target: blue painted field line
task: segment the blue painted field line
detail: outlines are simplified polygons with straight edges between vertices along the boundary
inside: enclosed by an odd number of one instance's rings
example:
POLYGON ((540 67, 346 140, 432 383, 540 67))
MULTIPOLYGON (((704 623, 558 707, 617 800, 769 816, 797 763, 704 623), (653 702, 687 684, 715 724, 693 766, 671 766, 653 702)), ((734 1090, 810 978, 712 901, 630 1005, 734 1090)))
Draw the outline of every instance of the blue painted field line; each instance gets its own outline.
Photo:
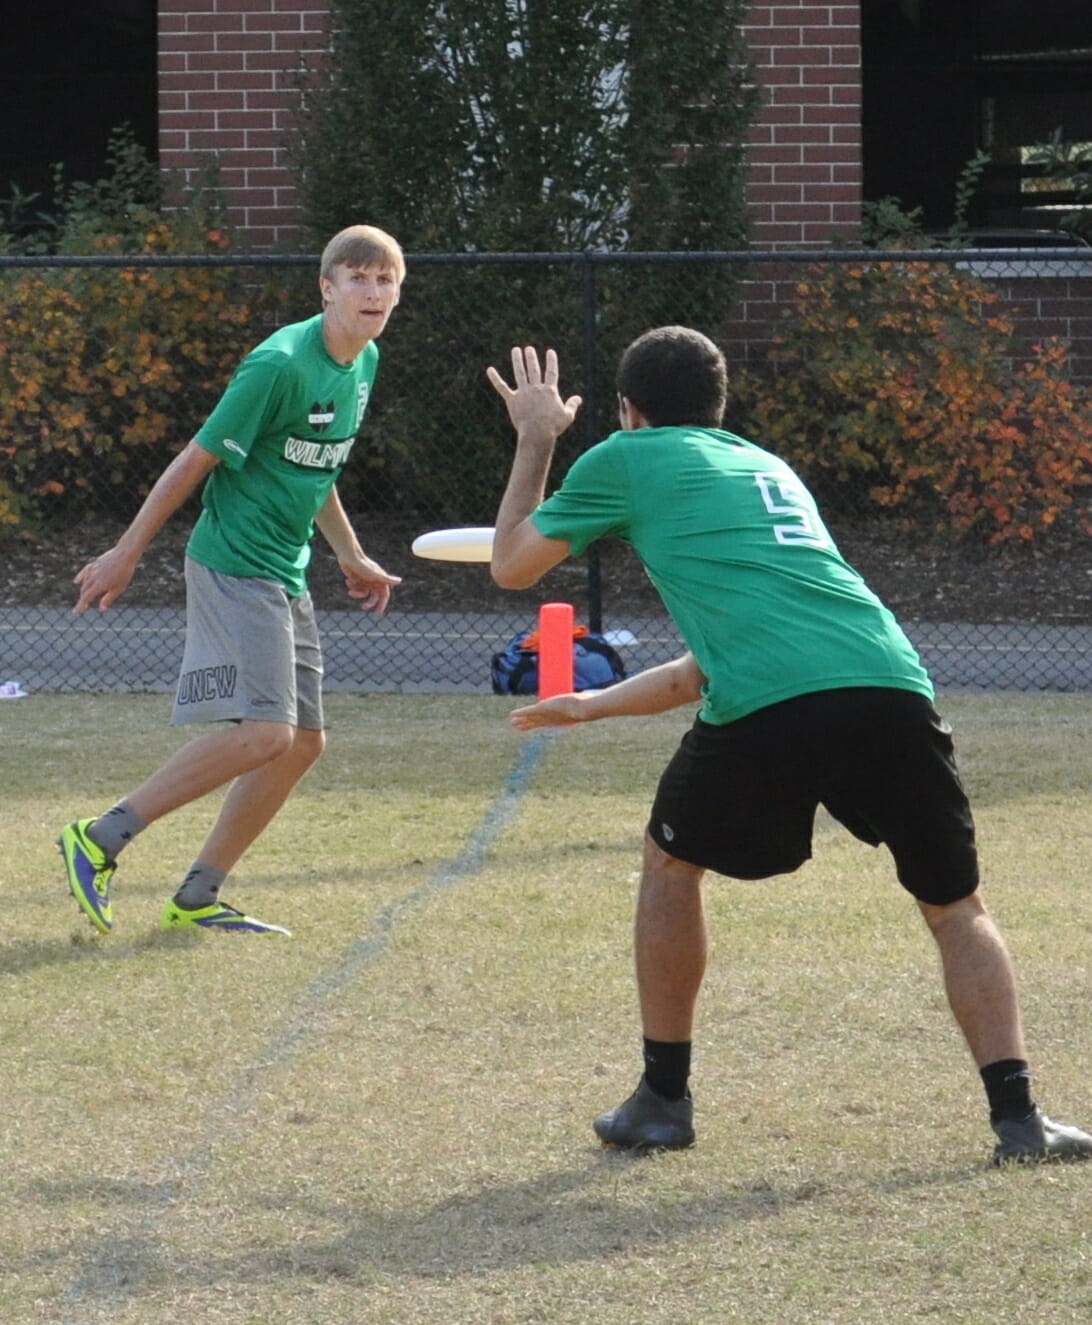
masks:
POLYGON ((85 1325, 110 1320, 109 1311, 138 1296, 147 1272, 154 1267, 159 1222, 177 1202, 191 1196, 226 1140, 245 1131, 247 1115, 267 1073, 285 1067, 307 1043, 322 1035, 321 1013, 386 952, 394 926, 409 912, 475 874, 482 867, 495 843, 515 816, 554 731, 544 731, 524 742, 501 790, 458 855, 442 864, 426 882, 392 902, 375 917, 370 931, 354 941, 333 969, 312 981, 294 1001, 289 1025, 278 1031, 259 1060, 244 1071, 228 1098, 207 1109, 208 1131, 199 1135, 185 1156, 164 1159, 173 1175, 158 1182, 142 1183, 148 1196, 143 1208, 111 1224, 107 1236, 64 1293, 63 1325, 85 1325))
POLYGON ((268 1055, 251 1070, 252 1074, 293 1057, 299 1043, 313 1033, 315 1013, 358 979, 362 971, 379 959, 386 950, 394 927, 404 915, 479 871, 496 841, 517 813, 522 797, 530 785, 544 749, 555 732, 544 732, 528 740, 522 747, 515 763, 510 770, 504 787, 458 855, 445 863, 422 885, 392 902, 375 917, 370 932, 357 939, 346 952, 337 967, 312 982, 299 997, 293 1024, 277 1038, 268 1055))

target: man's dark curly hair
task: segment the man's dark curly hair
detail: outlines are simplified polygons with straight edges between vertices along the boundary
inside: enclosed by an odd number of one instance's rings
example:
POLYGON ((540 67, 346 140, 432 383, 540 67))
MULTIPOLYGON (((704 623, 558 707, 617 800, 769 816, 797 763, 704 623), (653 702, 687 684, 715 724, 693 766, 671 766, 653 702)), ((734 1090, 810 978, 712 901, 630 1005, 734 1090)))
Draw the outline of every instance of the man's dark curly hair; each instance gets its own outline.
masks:
POLYGON ((688 327, 674 325, 653 329, 636 339, 623 354, 617 373, 617 390, 655 427, 690 424, 705 427, 721 427, 727 396, 727 368, 723 354, 711 340, 701 333, 688 327))

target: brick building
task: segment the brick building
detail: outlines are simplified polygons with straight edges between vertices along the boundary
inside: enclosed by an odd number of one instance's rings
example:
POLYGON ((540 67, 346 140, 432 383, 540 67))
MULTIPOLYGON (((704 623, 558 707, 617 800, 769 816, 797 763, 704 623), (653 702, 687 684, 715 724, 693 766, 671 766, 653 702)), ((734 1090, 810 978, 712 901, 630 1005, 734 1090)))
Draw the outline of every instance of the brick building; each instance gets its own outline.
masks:
MULTIPOLYGON (((1083 89, 1092 89, 1092 64, 1045 58, 1074 41, 1063 5, 1049 40, 1043 37, 1043 21, 1028 30, 1024 6, 990 0, 991 25, 983 26, 981 0, 886 0, 863 14, 859 4, 775 0, 751 5, 745 26, 752 58, 764 91, 764 103, 750 134, 748 198, 753 249, 778 250, 852 246, 860 233, 868 151, 875 183, 886 184, 894 168, 934 186, 938 174, 949 199, 959 170, 989 130, 997 164, 990 185, 996 208, 983 219, 1024 220, 1012 166, 1030 133, 1045 131, 1033 116, 1062 89, 1050 112, 1071 115, 1083 89), (866 36, 874 55, 871 70, 863 68, 862 43, 866 36), (899 117, 908 104, 919 117, 911 131, 899 117)), ((254 248, 291 247, 298 238, 297 196, 285 154, 297 97, 294 78, 301 57, 325 49, 327 0, 158 0, 158 136, 160 165, 184 175, 200 172, 202 158, 215 151, 236 222, 254 248)), ((1070 338, 1076 375, 1092 379, 1092 268, 1051 275, 1047 272, 1002 282, 1028 342, 1049 333, 1070 338)), ((741 358, 759 352, 793 272, 766 268, 744 284, 729 349, 741 358)), ((944 205, 923 191, 926 220, 947 225, 944 205)))
MULTIPOLYGON (((852 246, 860 233, 863 202, 894 196, 936 230, 951 224, 958 179, 978 150, 990 155, 968 218, 974 226, 1049 226, 1073 199, 1049 194, 1028 170, 1036 146, 1062 126, 1069 141, 1092 143, 1092 55, 1084 0, 876 0, 867 4, 753 0, 744 26, 765 101, 750 134, 748 200, 754 251, 852 246)), ((25 197, 49 200, 52 162, 64 162, 70 179, 100 179, 108 134, 122 120, 133 124, 138 142, 172 172, 194 176, 215 152, 237 227, 256 251, 299 247, 298 201, 286 147, 294 133, 299 60, 327 49, 328 0, 81 0, 36 0, 35 6, 16 6, 0 49, 0 73, 9 95, 0 106, 0 166, 25 197), (41 31, 51 32, 50 60, 38 59, 41 31)), ((1092 378, 1092 277, 1080 263, 1066 272, 1028 274, 1006 286, 1029 339, 1051 332, 1070 338, 1079 375, 1092 378)), ((732 350, 754 352, 783 292, 784 282, 767 263, 742 292, 740 341, 732 350)))
POLYGON ((328 7, 325 0, 159 0, 159 164, 186 176, 200 173, 202 159, 215 152, 221 163, 221 179, 231 203, 232 216, 252 247, 260 249, 291 244, 297 230, 296 191, 286 161, 285 140, 291 132, 296 95, 293 79, 301 56, 324 50, 328 7))
MULTIPOLYGON (((929 227, 942 230, 953 221, 957 184, 977 152, 989 156, 966 217, 974 227, 1050 226, 1073 205, 1073 193, 1034 176, 1036 147, 1060 129, 1068 143, 1092 144, 1092 59, 1086 0, 873 0, 868 3, 751 2, 745 27, 766 103, 751 135, 750 197, 754 246, 783 248, 853 238, 863 201, 895 197, 929 227)), ((63 163, 66 180, 102 179, 112 130, 127 122, 141 148, 168 167, 189 171, 210 150, 222 161, 238 221, 256 248, 292 243, 298 214, 285 147, 294 134, 295 73, 301 58, 326 50, 329 0, 80 0, 35 0, 35 5, 12 5, 0 51, 0 172, 12 184, 5 215, 19 197, 50 206, 54 163, 63 163), (48 61, 41 58, 41 33, 50 33, 48 61)))
MULTIPOLYGON (((294 74, 301 56, 323 50, 328 9, 325 0, 159 0, 159 153, 162 166, 182 172, 198 170, 203 153, 216 152, 223 160, 222 177, 233 203, 234 217, 254 247, 264 248, 292 242, 297 222, 295 190, 284 155, 296 98, 294 74)), ((796 247, 829 243, 832 233, 851 237, 859 224, 862 186, 860 17, 859 3, 813 4, 783 2, 753 4, 746 25, 755 64, 761 72, 767 100, 751 135, 749 199, 756 247, 796 247)))

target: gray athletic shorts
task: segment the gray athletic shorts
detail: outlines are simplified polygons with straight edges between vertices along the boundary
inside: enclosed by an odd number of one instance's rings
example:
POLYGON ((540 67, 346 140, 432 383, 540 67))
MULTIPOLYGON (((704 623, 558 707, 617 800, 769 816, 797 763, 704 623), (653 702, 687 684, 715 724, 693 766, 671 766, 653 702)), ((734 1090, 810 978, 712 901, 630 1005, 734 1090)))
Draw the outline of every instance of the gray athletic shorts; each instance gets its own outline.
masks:
POLYGON ((187 621, 185 647, 171 720, 173 724, 249 720, 282 723, 309 730, 323 730, 322 686, 323 670, 321 649, 312 601, 309 594, 291 598, 276 581, 222 574, 186 557, 187 621))

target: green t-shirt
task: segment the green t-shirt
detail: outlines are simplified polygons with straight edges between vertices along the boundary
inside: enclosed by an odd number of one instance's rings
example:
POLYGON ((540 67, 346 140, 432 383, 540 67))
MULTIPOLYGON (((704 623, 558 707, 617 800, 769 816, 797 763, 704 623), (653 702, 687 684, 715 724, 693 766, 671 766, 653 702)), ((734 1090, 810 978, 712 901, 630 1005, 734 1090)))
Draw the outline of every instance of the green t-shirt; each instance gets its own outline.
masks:
POLYGON ((349 365, 338 364, 326 351, 322 333, 322 315, 281 328, 253 350, 240 364, 216 407, 194 439, 221 461, 207 479, 202 496, 203 510, 188 542, 187 555, 208 567, 232 575, 275 580, 293 597, 304 593, 314 521, 350 455, 373 386, 379 354, 374 341, 349 365))
POLYGON ((794 696, 826 689, 873 685, 911 690, 933 698, 933 688, 917 654, 890 611, 840 555, 807 489, 785 462, 749 442, 724 431, 695 427, 664 427, 615 432, 576 460, 560 487, 532 513, 532 522, 543 536, 567 541, 576 556, 598 537, 614 536, 632 545, 707 680, 701 718, 721 725, 794 696))

